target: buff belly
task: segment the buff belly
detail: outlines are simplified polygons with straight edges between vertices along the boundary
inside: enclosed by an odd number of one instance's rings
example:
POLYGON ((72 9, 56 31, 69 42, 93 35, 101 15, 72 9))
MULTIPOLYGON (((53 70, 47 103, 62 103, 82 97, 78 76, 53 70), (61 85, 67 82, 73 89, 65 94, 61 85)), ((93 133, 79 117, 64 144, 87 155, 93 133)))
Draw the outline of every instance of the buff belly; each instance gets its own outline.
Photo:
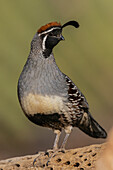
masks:
POLYGON ((66 118, 64 113, 62 112, 64 109, 63 99, 61 97, 57 96, 48 96, 46 95, 44 96, 30 93, 21 99, 21 103, 22 109, 23 109, 25 114, 28 118, 30 120, 34 123, 38 125, 55 129, 59 129, 59 131, 62 127, 67 126, 68 122, 66 118))

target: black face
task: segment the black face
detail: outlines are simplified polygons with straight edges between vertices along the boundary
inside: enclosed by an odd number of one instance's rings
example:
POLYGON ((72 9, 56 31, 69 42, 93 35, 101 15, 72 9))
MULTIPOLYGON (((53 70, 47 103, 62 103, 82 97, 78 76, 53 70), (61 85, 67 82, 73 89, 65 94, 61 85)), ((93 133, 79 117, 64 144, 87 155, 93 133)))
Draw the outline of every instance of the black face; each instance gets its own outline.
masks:
POLYGON ((43 41, 42 46, 44 55, 46 56, 44 57, 48 57, 52 51, 52 50, 54 47, 55 46, 60 42, 58 41, 64 40, 64 39, 61 33, 62 33, 62 29, 56 29, 52 30, 52 31, 47 33, 47 34, 42 35, 43 37, 42 36, 43 41))
POLYGON ((61 29, 57 29, 52 31, 48 34, 45 44, 45 47, 48 49, 53 49, 53 47, 57 45, 59 42, 60 41, 64 38, 63 37, 61 34, 62 30, 61 29))

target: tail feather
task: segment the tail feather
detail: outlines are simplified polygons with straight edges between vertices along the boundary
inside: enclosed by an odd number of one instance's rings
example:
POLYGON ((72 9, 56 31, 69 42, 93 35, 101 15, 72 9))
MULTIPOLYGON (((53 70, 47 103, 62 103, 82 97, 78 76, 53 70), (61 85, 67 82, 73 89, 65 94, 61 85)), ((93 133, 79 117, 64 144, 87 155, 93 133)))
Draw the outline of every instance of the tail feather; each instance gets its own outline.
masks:
POLYGON ((86 133, 88 135, 95 138, 106 138, 107 137, 107 133, 106 132, 96 121, 95 119, 94 121, 94 119, 91 115, 90 113, 84 113, 84 114, 82 118, 78 127, 79 127, 79 129, 86 133))

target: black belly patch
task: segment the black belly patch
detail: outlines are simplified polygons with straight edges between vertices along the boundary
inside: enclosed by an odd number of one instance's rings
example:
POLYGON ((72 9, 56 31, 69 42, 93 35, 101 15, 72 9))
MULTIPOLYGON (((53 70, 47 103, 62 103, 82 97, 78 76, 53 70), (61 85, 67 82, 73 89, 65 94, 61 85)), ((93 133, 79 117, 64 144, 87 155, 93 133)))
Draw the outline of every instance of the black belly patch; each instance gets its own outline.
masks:
POLYGON ((45 115, 47 114, 42 114, 38 113, 38 114, 31 115, 27 115, 28 119, 34 123, 41 126, 52 128, 52 129, 56 129, 61 130, 63 126, 64 127, 65 126, 64 119, 63 120, 63 115, 61 115, 57 113, 51 114, 49 114, 45 115))

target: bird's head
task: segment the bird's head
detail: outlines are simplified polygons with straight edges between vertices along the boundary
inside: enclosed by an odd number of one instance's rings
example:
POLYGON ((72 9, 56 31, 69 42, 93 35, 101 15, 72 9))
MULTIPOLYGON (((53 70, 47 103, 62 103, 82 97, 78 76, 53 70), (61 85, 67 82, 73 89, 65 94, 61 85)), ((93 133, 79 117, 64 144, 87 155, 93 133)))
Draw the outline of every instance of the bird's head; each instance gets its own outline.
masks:
POLYGON ((76 28, 80 27, 79 26, 78 22, 74 21, 70 21, 68 22, 63 25, 59 24, 61 23, 56 22, 52 22, 45 25, 40 28, 37 32, 37 34, 41 41, 41 46, 43 53, 44 54, 46 58, 51 54, 53 48, 62 40, 64 40, 64 36, 63 38, 62 33, 63 28, 69 25, 71 25, 75 27, 76 28))

